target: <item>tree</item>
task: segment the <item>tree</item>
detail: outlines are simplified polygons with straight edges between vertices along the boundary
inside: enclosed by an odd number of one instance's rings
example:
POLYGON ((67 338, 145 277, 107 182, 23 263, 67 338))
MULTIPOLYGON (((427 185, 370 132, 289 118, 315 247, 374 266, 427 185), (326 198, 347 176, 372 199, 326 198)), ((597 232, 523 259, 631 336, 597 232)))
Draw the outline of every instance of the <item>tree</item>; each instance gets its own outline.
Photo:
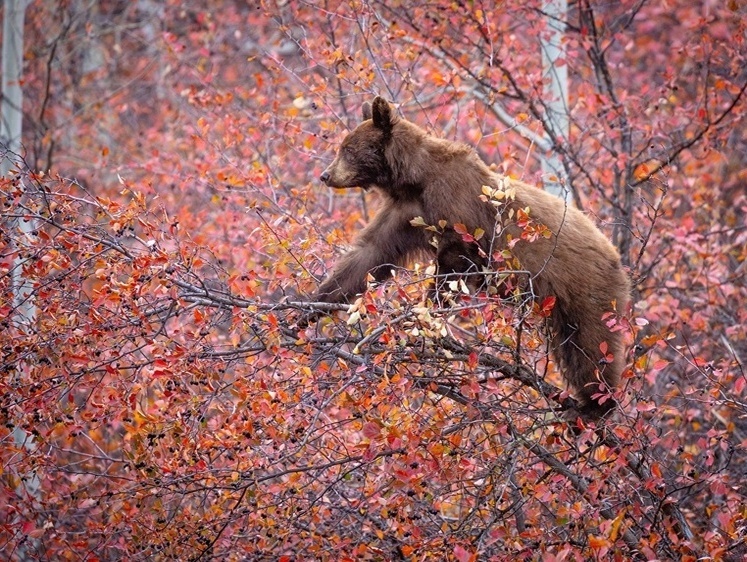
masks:
MULTIPOLYGON (((21 203, 18 207, 23 208, 28 197, 22 175, 17 173, 25 168, 21 151, 23 91, 22 86, 23 29, 27 0, 5 2, 3 17, 2 70, 2 102, 0 106, 0 149, 2 153, 0 164, 0 175, 5 181, 14 185, 14 190, 21 203)), ((33 281, 25 272, 27 261, 24 256, 26 249, 34 243, 35 223, 22 213, 10 212, 4 219, 10 231, 17 230, 19 236, 11 238, 10 248, 14 255, 9 272, 9 293, 14 324, 24 331, 32 330, 37 317, 33 281)), ((21 476, 21 483, 16 489, 17 494, 39 500, 39 479, 32 469, 21 476)), ((6 426, 12 430, 13 446, 33 452, 35 445, 29 434, 16 424, 10 415, 6 426)), ((20 374, 28 368, 27 361, 22 361, 10 371, 11 385, 16 373, 20 374)), ((24 549, 20 548, 18 554, 23 555, 24 549)))
POLYGON ((32 165, 0 183, 3 211, 36 222, 23 269, 40 309, 31 331, 19 324, 11 272, 23 232, 4 221, 0 255, 2 467, 0 542, 10 558, 175 559, 512 559, 739 559, 744 550, 745 351, 745 213, 744 167, 745 13, 737 4, 571 3, 564 24, 570 132, 558 136, 543 93, 542 41, 547 38, 547 11, 540 1, 491 9, 464 2, 162 3, 98 1, 95 5, 34 3, 26 22, 23 146, 32 165), (600 426, 567 423, 560 414, 571 404, 547 355, 541 322, 552 304, 466 295, 454 309, 435 310, 424 298, 429 264, 415 264, 304 332, 293 329, 294 317, 313 306, 304 302, 377 202, 371 194, 331 193, 316 181, 346 130, 358 124, 361 102, 375 93, 385 95, 409 118, 443 136, 470 143, 501 172, 540 184, 545 155, 559 153, 573 200, 593 215, 622 251, 635 283, 635 307, 630 313, 631 363, 614 418, 600 426), (27 474, 39 475, 39 497, 18 492, 27 474), (21 428, 38 446, 21 448, 10 437, 11 426, 21 428))
MULTIPOLYGON (((567 21, 568 9, 566 0, 553 0, 545 3, 544 8, 547 31, 547 36, 541 35, 540 41, 544 79, 542 99, 546 105, 546 111, 548 115, 548 122, 552 124, 552 131, 555 142, 568 143, 569 137, 568 75, 563 44, 564 31, 563 24, 567 21)), ((543 160, 543 170, 550 192, 571 202, 570 191, 564 188, 561 181, 552 181, 548 178, 565 178, 565 172, 557 154, 553 153, 543 160)))
MULTIPOLYGON (((26 0, 7 2, 3 19, 2 70, 3 81, 2 86, 2 97, 0 143, 2 150, 2 158, 0 173, 3 177, 8 177, 12 171, 24 168, 21 151, 22 113, 22 80, 23 29, 26 5, 26 0)), ((14 290, 14 307, 17 311, 21 321, 29 324, 33 323, 35 316, 35 309, 32 296, 32 287, 24 280, 22 271, 23 259, 17 259, 13 267, 14 290)), ((19 218, 18 223, 22 233, 28 236, 34 229, 32 223, 19 218)))

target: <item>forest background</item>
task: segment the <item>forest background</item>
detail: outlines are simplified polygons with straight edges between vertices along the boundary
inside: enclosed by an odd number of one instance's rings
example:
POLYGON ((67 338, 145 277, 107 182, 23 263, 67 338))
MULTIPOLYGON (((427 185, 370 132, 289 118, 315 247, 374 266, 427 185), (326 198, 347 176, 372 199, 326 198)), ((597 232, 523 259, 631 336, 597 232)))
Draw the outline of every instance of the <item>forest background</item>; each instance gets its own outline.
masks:
MULTIPOLYGON (((747 9, 741 0, 579 2, 379 1, 13 1, 3 3, 3 167, 0 234, 0 551, 11 560, 697 560, 742 560, 747 532, 747 287, 747 102, 747 9), (345 133, 360 123, 361 105, 378 93, 393 101, 400 113, 438 136, 469 143, 501 173, 555 190, 588 213, 619 248, 633 283, 633 306, 626 312, 630 368, 617 395, 619 410, 602 427, 565 421, 561 378, 547 353, 541 319, 553 304, 466 294, 451 309, 435 309, 424 300, 430 264, 416 264, 306 331, 293 327, 309 295, 376 209, 376 194, 328 189, 317 180, 345 133), (12 36, 17 36, 19 79, 12 76, 12 36)), ((526 237, 541 235, 541 226, 527 221, 526 237)))

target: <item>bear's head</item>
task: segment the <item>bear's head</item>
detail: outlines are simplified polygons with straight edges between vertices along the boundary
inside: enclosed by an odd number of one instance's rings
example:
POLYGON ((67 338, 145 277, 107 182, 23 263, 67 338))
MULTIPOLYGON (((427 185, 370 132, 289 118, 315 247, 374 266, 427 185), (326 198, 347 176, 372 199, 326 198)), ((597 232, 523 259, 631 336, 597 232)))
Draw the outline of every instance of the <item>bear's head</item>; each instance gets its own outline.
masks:
POLYGON ((362 108, 363 122, 344 138, 334 160, 320 176, 320 180, 330 187, 341 188, 361 187, 366 189, 374 186, 385 187, 391 183, 391 168, 386 159, 386 147, 390 143, 394 129, 399 120, 386 100, 377 96, 372 103, 365 102, 362 108))

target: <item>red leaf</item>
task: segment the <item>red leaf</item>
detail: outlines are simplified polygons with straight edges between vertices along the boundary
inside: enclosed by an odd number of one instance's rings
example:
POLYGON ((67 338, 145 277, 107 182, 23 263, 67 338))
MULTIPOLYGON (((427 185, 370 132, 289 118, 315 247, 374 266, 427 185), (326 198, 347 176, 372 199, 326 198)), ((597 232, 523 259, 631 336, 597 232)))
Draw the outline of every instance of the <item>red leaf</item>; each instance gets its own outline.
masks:
POLYGON ((557 300, 555 296, 549 296, 544 298, 540 306, 540 315, 545 318, 549 317, 555 305, 557 300))
POLYGON ((476 351, 472 351, 469 355, 468 360, 468 366, 470 370, 474 370, 477 366, 478 362, 478 355, 476 351))
POLYGON ((475 240, 474 236, 469 233, 465 225, 461 223, 456 223, 453 227, 455 232, 462 236, 463 241, 468 242, 474 242, 475 240))

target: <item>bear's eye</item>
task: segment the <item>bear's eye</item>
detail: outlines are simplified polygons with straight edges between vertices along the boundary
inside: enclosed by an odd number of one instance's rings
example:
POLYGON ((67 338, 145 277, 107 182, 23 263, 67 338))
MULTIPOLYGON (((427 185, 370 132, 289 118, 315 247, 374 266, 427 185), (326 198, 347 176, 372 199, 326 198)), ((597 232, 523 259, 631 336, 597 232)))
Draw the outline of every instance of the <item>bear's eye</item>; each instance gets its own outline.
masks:
POLYGON ((345 145, 341 147, 341 149, 344 154, 349 155, 353 153, 352 149, 350 145, 345 145))

